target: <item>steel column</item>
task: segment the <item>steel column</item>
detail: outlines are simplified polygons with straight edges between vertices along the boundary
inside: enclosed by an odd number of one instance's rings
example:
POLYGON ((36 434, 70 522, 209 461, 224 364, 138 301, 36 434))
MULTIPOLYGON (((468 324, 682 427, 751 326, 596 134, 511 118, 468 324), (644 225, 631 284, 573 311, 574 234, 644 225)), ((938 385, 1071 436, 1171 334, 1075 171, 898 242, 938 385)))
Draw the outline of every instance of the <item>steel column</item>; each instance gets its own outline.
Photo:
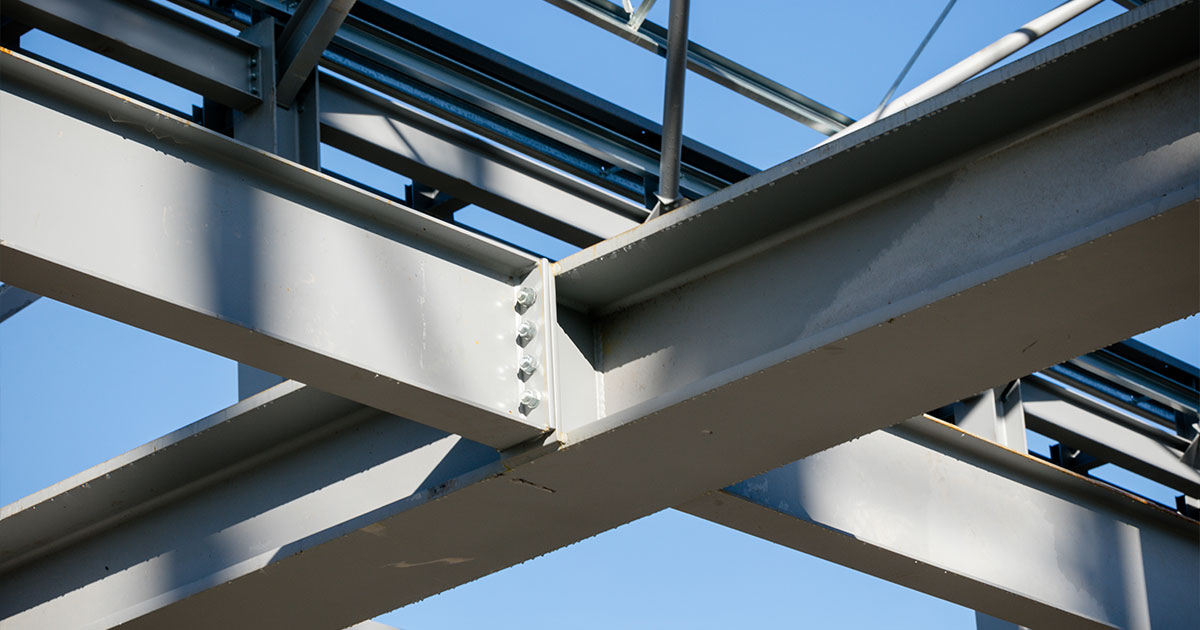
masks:
POLYGON ((0 9, 6 16, 105 55, 237 109, 246 109, 261 102, 261 85, 250 76, 254 68, 251 64, 261 65, 258 47, 249 42, 208 27, 148 0, 2 0, 0 9))

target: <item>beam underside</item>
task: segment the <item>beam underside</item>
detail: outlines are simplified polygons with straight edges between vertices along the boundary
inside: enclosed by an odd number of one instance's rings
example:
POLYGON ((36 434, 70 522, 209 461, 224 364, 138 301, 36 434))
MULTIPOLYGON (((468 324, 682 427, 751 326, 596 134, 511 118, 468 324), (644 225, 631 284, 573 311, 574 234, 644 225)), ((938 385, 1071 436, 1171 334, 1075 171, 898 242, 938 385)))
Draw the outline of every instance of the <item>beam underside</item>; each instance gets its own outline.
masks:
POLYGON ((1200 587, 1200 566, 1182 559, 1198 557, 1197 523, 1020 453, 1010 451, 932 419, 917 418, 896 427, 874 433, 679 506, 686 512, 1028 627, 1119 627, 1123 628, 1184 627, 1200 610, 1194 595, 1200 587))
MULTIPOLYGON (((856 217, 760 246, 719 272, 681 285, 683 289, 619 311, 600 322, 598 341, 584 328, 563 351, 600 370, 609 410, 600 422, 568 417, 570 445, 529 460, 512 460, 503 474, 480 473, 468 483, 442 484, 438 500, 364 515, 299 542, 263 570, 223 572, 230 581, 183 601, 167 599, 144 623, 182 624, 197 612, 250 601, 294 627, 336 627, 426 596, 771 468, 1191 312, 1197 302, 1196 189, 1186 173, 1195 172, 1197 157, 1195 122, 1172 114, 1194 103, 1195 74, 1186 74, 1005 148, 953 164, 911 189, 888 191, 845 212, 856 217), (942 248, 903 264, 870 255, 842 267, 822 265, 828 286, 862 290, 857 301, 805 303, 810 287, 761 280, 788 276, 806 256, 825 257, 824 247, 873 252, 899 256, 942 248), (1026 158, 1034 158, 1018 181, 1033 193, 1059 186, 1082 195, 1077 200, 1054 198, 1065 217, 1029 222, 1042 206, 1015 207, 1010 202, 1014 169, 1026 158), (1012 249, 951 236, 977 216, 993 222, 966 235, 1001 232, 1019 241, 1012 249), (1040 162, 1064 164, 1098 128, 1115 141, 1087 148, 1095 163, 1040 169, 1040 162), (672 323, 671 308, 705 318, 687 330, 691 343, 661 332, 672 323), (924 262, 922 272, 882 288, 878 268, 906 268, 924 262), (855 395, 834 396, 853 375, 855 395), (796 409, 829 422, 797 421, 796 409), (777 323, 777 312, 795 313, 795 322, 777 323), (896 238, 897 250, 867 247, 896 238), (913 207, 933 207, 912 224, 913 207), (729 287, 769 287, 762 292, 729 291, 729 287), (719 303, 720 294, 734 296, 735 305, 719 303), (394 557, 399 561, 380 567, 375 559, 394 557), (1027 306, 1013 314, 1014 299, 1027 306), (1113 297, 1113 282, 1126 289, 1113 297)), ((577 374, 564 374, 565 386, 580 386, 577 374)))

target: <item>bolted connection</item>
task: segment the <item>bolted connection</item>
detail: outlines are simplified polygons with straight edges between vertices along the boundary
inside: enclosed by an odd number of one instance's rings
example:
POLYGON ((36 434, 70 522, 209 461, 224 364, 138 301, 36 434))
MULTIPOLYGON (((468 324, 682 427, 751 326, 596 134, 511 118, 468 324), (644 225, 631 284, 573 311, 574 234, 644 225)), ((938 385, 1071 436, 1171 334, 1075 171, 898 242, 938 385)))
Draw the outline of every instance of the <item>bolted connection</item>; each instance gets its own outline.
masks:
POLYGON ((522 310, 527 309, 533 305, 537 299, 537 293, 533 290, 527 287, 521 287, 517 290, 516 303, 522 310))
POLYGON ((536 324, 528 320, 523 319, 519 324, 517 330, 517 335, 522 344, 527 343, 537 334, 537 328, 536 324))
POLYGON ((535 357, 526 354, 522 356, 519 362, 519 371, 524 378, 530 377, 539 368, 539 362, 535 357))
POLYGON ((541 397, 540 393, 532 389, 526 389, 521 393, 519 401, 522 407, 525 409, 526 413, 537 407, 541 400, 541 397))

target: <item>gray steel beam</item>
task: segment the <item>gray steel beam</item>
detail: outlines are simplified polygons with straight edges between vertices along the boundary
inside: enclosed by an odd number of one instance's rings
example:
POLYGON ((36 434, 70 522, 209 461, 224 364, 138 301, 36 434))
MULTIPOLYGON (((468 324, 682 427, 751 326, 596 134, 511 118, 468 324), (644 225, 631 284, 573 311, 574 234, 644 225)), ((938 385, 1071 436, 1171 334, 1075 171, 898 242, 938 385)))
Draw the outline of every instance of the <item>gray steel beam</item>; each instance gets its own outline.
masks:
POLYGON ((1036 458, 1001 447, 935 419, 918 417, 704 496, 679 507, 683 511, 876 576, 1031 628, 1184 628, 1200 614, 1200 566, 1194 561, 1200 554, 1199 523, 1085 477, 1064 470, 1036 458))
POLYGON ((291 16, 277 42, 277 59, 279 70, 276 98, 280 106, 290 107, 304 84, 314 72, 323 53, 354 4, 356 0, 304 0, 291 16))
MULTIPOLYGON (((894 127, 885 122, 857 135, 862 144, 802 156, 556 263, 559 299, 597 315, 605 418, 597 430, 674 407, 680 424, 695 427, 703 417, 735 434, 747 408, 804 409, 810 403, 841 418, 837 407, 855 387, 884 387, 892 414, 914 415, 1194 312, 1200 300, 1200 252, 1196 240, 1200 132, 1194 115, 1197 86, 1195 35, 1181 25, 1197 15, 1195 2, 1149 4, 911 111, 894 127), (1178 39, 1183 43, 1146 64, 1107 65, 1125 49, 1178 39), (911 151, 936 136, 963 151, 914 173, 909 167, 932 156, 911 151), (1050 99, 1062 109, 1040 126, 1012 129, 1038 101, 1050 99), (1075 80, 1099 81, 1105 74, 1113 80, 1107 101, 1073 85, 1075 80), (980 146, 960 145, 978 129, 1011 131, 980 146), (1131 66, 1159 66, 1146 84, 1129 85, 1131 66), (864 182, 891 182, 862 197, 864 182), (900 366, 922 385, 895 376, 900 366), (1085 99, 1067 108, 1067 93, 1085 99), (868 374, 857 364, 870 356, 868 374)), ((848 426, 835 422, 830 428, 832 445, 855 435, 848 426)), ((566 418, 568 435, 582 426, 566 418)))
POLYGON ((1126 424, 1112 419, 1121 412, 1066 394, 1063 387, 1052 380, 1035 376, 1022 382, 1022 396, 1028 425, 1035 431, 1095 457, 1129 470, 1191 496, 1200 496, 1200 471, 1183 461, 1183 455, 1189 443, 1176 435, 1163 433, 1158 440, 1147 430, 1139 431, 1128 425, 1141 422, 1131 418, 1126 424))
POLYGON ((322 137, 326 143, 497 213, 583 247, 637 226, 636 217, 645 217, 646 211, 628 200, 569 177, 522 156, 482 140, 415 111, 328 76, 322 76, 320 89, 322 137))
MULTIPOLYGON (((927 139, 937 120, 1010 130, 1001 143, 971 134, 947 135, 940 161, 916 155, 927 171, 907 172, 905 184, 829 206, 831 191, 813 187, 811 199, 796 190, 797 164, 783 165, 730 192, 630 231, 641 240, 618 238, 595 247, 595 255, 562 262, 557 283, 544 276, 540 303, 560 306, 540 329, 552 342, 548 405, 560 409, 558 431, 541 444, 530 442, 481 467, 406 457, 405 440, 371 438, 307 460, 294 469, 320 474, 318 463, 367 466, 362 449, 385 447, 385 482, 343 508, 334 501, 295 506, 321 513, 316 522, 290 524, 293 510, 269 510, 271 489, 248 478, 218 488, 258 495, 248 509, 265 517, 263 530, 230 528, 227 536, 173 535, 171 523, 147 520, 133 530, 124 526, 13 569, 10 590, 29 604, 11 606, 32 623, 47 620, 32 611, 122 610, 131 627, 181 627, 245 613, 295 628, 340 628, 816 452, 1190 312, 1200 300, 1200 257, 1193 237, 1200 228, 1195 173, 1200 156, 1200 134, 1195 127, 1195 3, 1159 2, 1073 39, 959 93, 962 101, 932 101, 910 113, 910 125, 843 150, 853 155, 927 139), (662 224, 688 238, 712 263, 664 281, 655 263, 678 273, 671 248, 659 248, 643 278, 620 279, 609 272, 663 242, 662 224), (144 605, 97 595, 144 576, 144 605), (748 242, 729 218, 787 226, 748 242), (122 571, 104 578, 104 546, 122 551, 122 571), (197 541, 160 561, 153 540, 197 541), (702 237, 724 227, 732 240, 723 252, 702 237), (36 578, 68 575, 67 591, 36 578), (1068 89, 1079 76, 1100 82, 1086 90, 1068 89), (1160 44, 1157 55, 1133 55, 1147 42, 1160 44), (1057 102, 1058 109, 1033 107, 1034 95, 1057 102), (567 308, 572 303, 600 314, 591 316, 567 308)), ((146 516, 222 532, 230 525, 187 510, 157 509, 146 516)), ((853 159, 819 172, 830 187, 862 190, 853 159)), ((238 503, 209 494, 205 503, 219 515, 238 503)), ((894 177, 909 164, 879 163, 880 176, 894 177)), ((162 228, 156 224, 135 232, 141 240, 162 228)), ((338 448, 339 442, 316 440, 316 448, 338 448)))
MULTIPOLYGON (((373 84, 384 92, 518 150, 640 201, 644 190, 643 173, 621 167, 621 160, 599 149, 612 142, 628 150, 651 157, 643 163, 656 167, 661 130, 655 123, 390 4, 385 0, 359 0, 323 59, 323 66, 373 84), (525 104, 518 110, 508 110, 489 96, 497 90, 525 104), (450 72, 431 75, 422 69, 439 67, 450 72), (449 84, 424 80, 428 76, 449 79, 449 84), (541 122, 525 127, 524 115, 541 122), (596 132, 602 133, 606 142, 597 142, 596 132), (545 125, 557 131, 542 134, 545 125)), ((699 177, 706 183, 694 193, 704 194, 706 188, 715 189, 748 176, 757 169, 685 137, 683 157, 693 182, 699 177)), ((172 0, 177 3, 231 24, 246 24, 255 11, 267 11, 281 20, 290 13, 285 0, 243 0, 233 3, 222 0, 172 0)))
POLYGON ((42 296, 11 285, 6 284, 0 287, 0 324, 19 312, 40 298, 42 296))
POLYGON ((533 437, 551 426, 545 410, 523 418, 517 403, 522 387, 515 374, 521 350, 513 340, 518 315, 514 310, 514 287, 539 269, 537 260, 257 149, 232 140, 7 51, 0 59, 4 76, 2 129, 8 150, 0 157, 1 279, 275 373, 299 379, 373 406, 502 448, 533 437), (72 187, 49 181, 65 169, 74 175, 72 187))
MULTIPOLYGON (((453 539, 455 527, 440 521, 443 530, 389 531, 388 518, 417 517, 458 486, 476 487, 504 472, 496 450, 289 381, 0 510, 0 616, 6 628, 190 628, 237 627, 342 628, 371 615, 355 606, 380 596, 380 591, 442 567, 469 562, 474 558, 440 554, 453 539), (335 574, 298 579, 281 588, 276 579, 290 573, 289 563, 300 562, 347 537, 366 536, 390 547, 389 551, 342 558, 361 567, 362 577, 335 574), (359 596, 318 586, 333 575, 359 588, 359 596), (373 587, 365 580, 387 576, 373 587)), ((463 527, 486 529, 486 509, 481 508, 463 527)), ((504 485, 521 492, 516 483, 503 479, 504 485)))
MULTIPOLYGON (((687 65, 692 71, 826 135, 834 134, 854 122, 851 118, 739 64, 709 49, 689 41, 687 45, 687 65)), ((548 0, 546 1, 652 52, 665 57, 667 53, 668 29, 651 22, 644 22, 637 26, 631 25, 621 7, 606 0, 548 0)))
POLYGON ((258 46, 209 27, 149 0, 2 0, 0 9, 6 16, 105 55, 237 109, 247 109, 261 102, 259 81, 251 75, 261 62, 258 46))

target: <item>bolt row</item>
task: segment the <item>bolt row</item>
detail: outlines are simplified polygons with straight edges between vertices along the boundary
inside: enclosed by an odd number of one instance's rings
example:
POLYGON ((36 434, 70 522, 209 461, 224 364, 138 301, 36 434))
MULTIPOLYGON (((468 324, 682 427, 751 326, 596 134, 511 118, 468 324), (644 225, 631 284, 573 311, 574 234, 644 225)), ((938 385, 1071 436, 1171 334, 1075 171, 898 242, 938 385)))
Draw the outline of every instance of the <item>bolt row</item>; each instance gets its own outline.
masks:
MULTIPOLYGON (((524 348, 535 338, 538 332, 537 325, 528 319, 521 318, 517 328, 517 343, 524 348)), ((516 307, 518 312, 525 313, 537 302, 537 293, 529 287, 519 287, 516 296, 516 307)), ((541 403, 541 393, 531 387, 526 387, 520 395, 519 400, 522 411, 527 415, 541 403)), ((523 353, 518 363, 518 370, 522 380, 527 381, 536 371, 540 367, 537 358, 527 353, 523 353)))

